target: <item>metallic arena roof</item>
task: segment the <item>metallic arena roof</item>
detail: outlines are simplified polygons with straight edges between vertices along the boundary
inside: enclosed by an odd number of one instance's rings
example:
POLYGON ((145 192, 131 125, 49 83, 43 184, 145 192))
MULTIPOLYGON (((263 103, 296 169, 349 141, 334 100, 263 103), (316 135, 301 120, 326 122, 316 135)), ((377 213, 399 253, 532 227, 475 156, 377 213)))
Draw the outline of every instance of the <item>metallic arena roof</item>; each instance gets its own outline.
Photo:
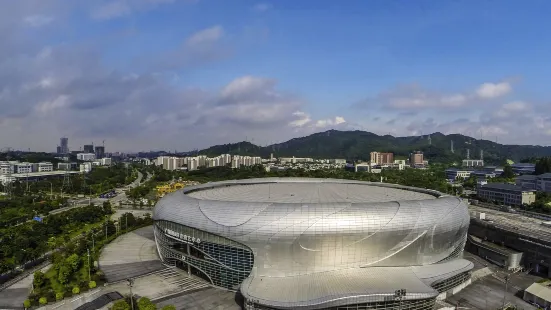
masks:
POLYGON ((294 179, 262 179, 261 184, 258 179, 253 183, 237 183, 233 185, 225 182, 222 186, 217 186, 212 183, 187 192, 188 196, 198 199, 205 200, 266 203, 264 202, 287 203, 362 203, 435 199, 438 194, 422 192, 417 189, 402 187, 390 187, 383 183, 352 183, 346 180, 294 179))
POLYGON ((466 204, 458 197, 445 195, 437 191, 384 183, 374 183, 348 180, 300 178, 264 178, 216 182, 189 187, 167 195, 157 203, 152 219, 167 221, 227 238, 243 244, 254 253, 254 266, 250 275, 239 288, 247 300, 254 300, 271 307, 285 309, 316 309, 364 302, 383 301, 393 297, 395 289, 407 289, 406 300, 432 298, 438 295, 432 284, 472 269, 473 265, 460 257, 465 243, 470 219, 466 204))

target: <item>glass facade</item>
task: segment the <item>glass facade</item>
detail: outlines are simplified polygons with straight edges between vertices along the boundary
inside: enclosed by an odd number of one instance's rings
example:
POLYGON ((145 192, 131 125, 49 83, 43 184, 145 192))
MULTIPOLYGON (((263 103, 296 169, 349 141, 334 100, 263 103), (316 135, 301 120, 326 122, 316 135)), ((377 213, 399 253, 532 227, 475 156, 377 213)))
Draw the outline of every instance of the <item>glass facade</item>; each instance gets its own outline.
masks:
MULTIPOLYGON (((365 303, 342 306, 326 308, 320 310, 433 310, 435 306, 435 299, 406 300, 396 300, 393 298, 387 301, 365 303)), ((276 308, 272 308, 257 304, 249 303, 245 305, 245 310, 277 310, 276 308)))
POLYGON ((214 285, 228 289, 237 290, 244 279, 248 277, 253 267, 254 259, 252 251, 244 245, 227 238, 168 221, 160 220, 155 222, 155 235, 161 256, 166 263, 173 264, 205 279, 214 285))
POLYGON ((471 276, 471 272, 465 272, 458 274, 442 281, 430 285, 440 293, 445 292, 465 282, 470 279, 471 276))

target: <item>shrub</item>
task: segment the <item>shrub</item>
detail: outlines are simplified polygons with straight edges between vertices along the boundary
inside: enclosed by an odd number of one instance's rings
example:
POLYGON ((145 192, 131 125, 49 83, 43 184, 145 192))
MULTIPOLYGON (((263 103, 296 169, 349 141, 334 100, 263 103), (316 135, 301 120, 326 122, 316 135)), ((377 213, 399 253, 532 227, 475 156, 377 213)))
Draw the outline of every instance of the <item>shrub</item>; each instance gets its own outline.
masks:
POLYGON ((164 306, 161 310, 176 310, 176 307, 173 305, 168 305, 164 306))
POLYGON ((80 288, 78 287, 73 287, 72 292, 74 295, 79 294, 80 292, 80 288))
POLYGON ((156 305, 151 302, 149 298, 143 297, 138 300, 138 309, 141 310, 156 310, 156 305))
POLYGON ((64 296, 63 292, 57 292, 55 298, 56 296, 56 301, 59 301, 63 299, 64 297, 64 296))
POLYGON ((116 302, 115 302, 112 307, 111 310, 130 310, 130 305, 124 300, 120 300, 116 302))
POLYGON ((26 299, 23 303, 23 304, 26 309, 31 307, 31 301, 28 299, 26 299))
POLYGON ((39 303, 42 305, 46 305, 48 302, 47 298, 46 297, 42 297, 39 299, 39 303))
POLYGON ((88 284, 90 289, 92 289, 96 287, 97 286, 95 281, 90 281, 88 284))

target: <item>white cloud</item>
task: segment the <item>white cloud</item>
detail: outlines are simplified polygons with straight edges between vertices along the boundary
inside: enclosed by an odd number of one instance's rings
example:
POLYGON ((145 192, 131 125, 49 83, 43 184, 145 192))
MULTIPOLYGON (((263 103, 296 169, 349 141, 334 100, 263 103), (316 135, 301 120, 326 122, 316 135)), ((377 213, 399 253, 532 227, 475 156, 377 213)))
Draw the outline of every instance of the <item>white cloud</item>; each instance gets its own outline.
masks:
POLYGON ((505 81, 501 83, 484 83, 477 88, 474 92, 468 91, 448 94, 423 88, 417 84, 402 85, 380 93, 376 97, 368 99, 355 105, 358 107, 368 107, 372 108, 373 105, 381 105, 388 108, 400 110, 440 109, 454 109, 484 103, 485 100, 492 99, 505 95, 512 90, 511 85, 505 81))
POLYGON ((221 39, 224 34, 224 31, 222 27, 218 25, 199 31, 194 34, 187 40, 186 44, 194 46, 195 45, 199 45, 210 44, 217 41, 221 39))
POLYGON ((500 83, 484 83, 477 89, 476 93, 480 98, 487 99, 491 99, 501 97, 511 92, 512 88, 509 82, 502 82, 500 83))
POLYGON ((521 101, 516 101, 504 104, 496 111, 495 116, 503 118, 512 116, 514 117, 516 113, 523 112, 527 112, 531 109, 530 105, 525 102, 521 101))
MULTIPOLYGON (((109 0, 105 1, 98 1, 93 3, 101 3, 101 4, 92 8, 90 15, 93 19, 102 20, 106 20, 123 17, 132 14, 136 12, 153 9, 161 5, 171 4, 177 2, 177 0, 109 0)), ((183 1, 183 2, 191 4, 197 2, 193 0, 183 1)))
POLYGON ((92 18, 101 20, 106 19, 110 19, 124 16, 130 14, 132 10, 126 2, 121 0, 122 1, 113 1, 98 7, 93 10, 91 14, 92 18))
POLYGON ((257 12, 264 12, 270 10, 272 7, 272 5, 268 3, 259 3, 255 5, 254 4, 253 10, 257 12))
POLYGON ((39 27, 44 26, 50 23, 54 20, 53 17, 49 16, 37 15, 30 15, 32 16, 27 16, 23 19, 24 23, 31 27, 39 27))

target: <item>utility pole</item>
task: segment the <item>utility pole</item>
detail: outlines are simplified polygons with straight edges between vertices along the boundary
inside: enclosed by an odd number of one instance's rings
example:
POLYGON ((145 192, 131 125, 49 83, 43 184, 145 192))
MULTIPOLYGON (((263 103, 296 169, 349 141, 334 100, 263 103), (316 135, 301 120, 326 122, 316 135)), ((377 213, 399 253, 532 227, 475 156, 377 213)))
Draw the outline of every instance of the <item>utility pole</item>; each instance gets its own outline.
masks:
POLYGON ((508 273, 505 277, 505 289, 503 298, 503 302, 502 309, 505 309, 506 300, 508 287, 508 284, 510 276, 508 273))
POLYGON ((90 253, 88 248, 87 248, 88 264, 88 269, 89 283, 91 280, 91 273, 90 268, 91 270, 90 261, 90 253))
POLYGON ((127 279, 127 280, 130 292, 130 299, 132 310, 134 310, 133 300, 132 287, 134 283, 134 279, 130 278, 127 279))

